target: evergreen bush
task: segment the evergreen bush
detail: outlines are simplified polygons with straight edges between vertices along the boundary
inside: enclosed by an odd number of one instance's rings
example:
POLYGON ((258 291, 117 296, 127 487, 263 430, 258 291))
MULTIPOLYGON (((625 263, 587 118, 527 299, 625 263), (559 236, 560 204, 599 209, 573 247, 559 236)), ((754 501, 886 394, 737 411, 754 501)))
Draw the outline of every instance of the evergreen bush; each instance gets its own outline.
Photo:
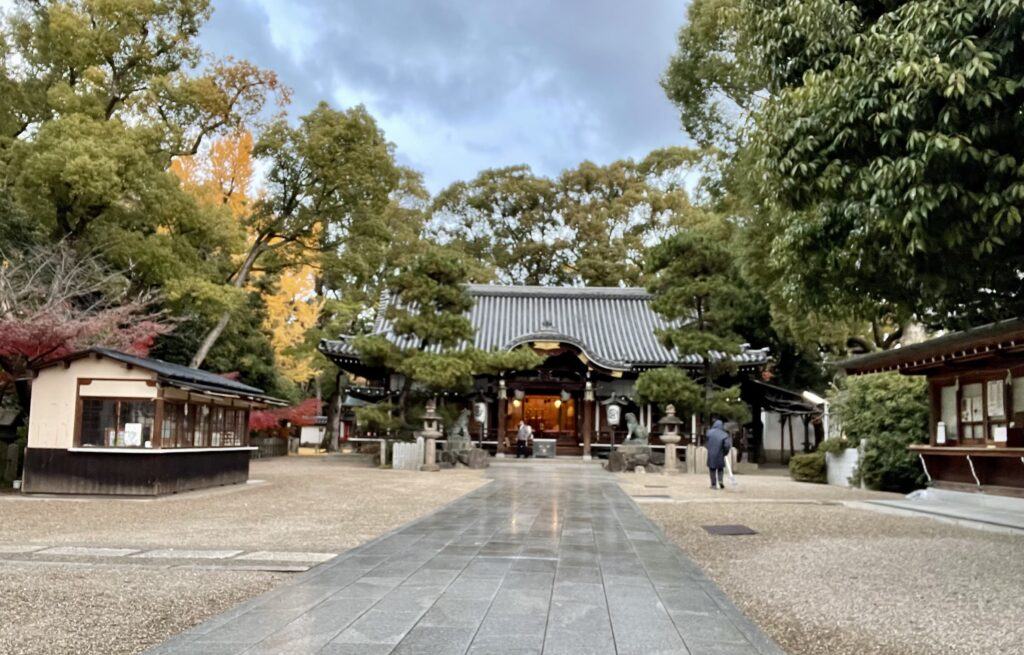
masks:
POLYGON ((798 481, 818 483, 827 483, 825 453, 819 451, 810 453, 793 455, 789 461, 789 469, 792 479, 798 481))
POLYGON ((848 448, 856 448, 857 444, 845 436, 826 439, 820 443, 816 449, 819 452, 840 455, 848 448))
POLYGON ((910 444, 928 442, 928 405, 926 381, 921 378, 902 376, 896 372, 847 378, 843 388, 832 394, 832 406, 841 423, 846 437, 853 444, 859 444, 862 439, 868 440, 851 482, 858 485, 862 481, 868 488, 905 493, 925 485, 926 479, 917 456, 907 449, 910 444))

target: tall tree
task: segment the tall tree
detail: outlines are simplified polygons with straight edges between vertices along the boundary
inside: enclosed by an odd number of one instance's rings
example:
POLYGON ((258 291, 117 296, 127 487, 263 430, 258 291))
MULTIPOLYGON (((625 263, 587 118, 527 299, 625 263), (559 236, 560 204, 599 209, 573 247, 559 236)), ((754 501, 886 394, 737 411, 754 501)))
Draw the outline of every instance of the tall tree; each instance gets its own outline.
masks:
POLYGON ((472 262, 481 262, 483 269, 469 271, 469 280, 475 282, 499 281, 506 284, 553 285, 565 284, 571 280, 573 274, 565 268, 564 258, 570 235, 556 209, 556 185, 547 178, 534 175, 527 165, 482 171, 473 181, 455 183, 436 196, 430 230, 440 242, 448 243, 466 253, 472 262))
POLYGON ((562 173, 557 183, 557 210, 571 236, 565 244, 564 267, 573 274, 572 281, 592 286, 634 286, 643 283, 643 259, 645 249, 671 233, 683 223, 691 208, 685 183, 688 173, 698 166, 703 153, 682 148, 668 148, 654 151, 638 163, 628 158, 602 167, 588 162, 562 173))
POLYGON ((661 404, 674 403, 685 414, 713 415, 739 421, 748 419, 746 407, 739 400, 739 387, 716 388, 715 378, 736 371, 732 355, 738 354, 742 340, 736 332, 744 292, 728 245, 732 240, 732 225, 717 215, 709 213, 698 218, 650 251, 648 261, 652 277, 648 286, 655 296, 651 307, 671 323, 660 335, 664 344, 679 353, 697 354, 702 358, 700 381, 691 378, 685 370, 673 367, 641 373, 637 382, 637 393, 645 400, 661 404))
POLYGON ((418 256, 389 281, 390 297, 384 316, 397 340, 390 340, 380 335, 370 335, 357 338, 354 343, 364 360, 382 365, 404 376, 399 402, 400 417, 404 419, 414 384, 418 384, 432 394, 448 389, 464 389, 471 383, 472 363, 459 349, 474 337, 474 332, 467 316, 473 302, 463 287, 468 274, 467 267, 457 252, 434 246, 418 256))
POLYGON ((912 319, 947 327, 1019 313, 1022 190, 1017 164, 1021 159, 1021 68, 1018 38, 1024 20, 1018 3, 959 0, 758 2, 754 0, 703 0, 693 3, 679 38, 680 47, 662 83, 681 110, 685 129, 704 143, 723 135, 733 147, 727 179, 749 222, 749 274, 762 285, 781 321, 790 325, 812 322, 827 327, 854 326, 853 340, 874 348, 897 344, 912 319))
POLYGON ((275 351, 275 359, 282 375, 296 384, 305 385, 319 376, 319 362, 309 336, 317 327, 324 300, 315 295, 315 271, 310 265, 296 270, 285 270, 280 274, 272 292, 264 296, 268 314, 263 326, 271 335, 271 343, 275 351))
MULTIPOLYGON (((802 41, 825 40, 828 58, 779 92, 759 116, 754 144, 758 155, 758 191, 765 209, 758 226, 769 274, 792 301, 833 311, 866 305, 889 307, 895 316, 914 315, 944 327, 1020 314, 1024 274, 1024 170, 1023 62, 1020 55, 1024 10, 1018 3, 921 0, 898 3, 867 3, 838 7, 810 21, 810 7, 788 2, 787 13, 765 12, 765 35, 782 33, 794 18, 802 41)), ((770 62, 783 54, 765 38, 770 62)))
POLYGON ((273 95, 286 96, 274 74, 235 60, 205 61, 195 39, 210 10, 206 0, 107 1, 18 1, 0 31, 0 192, 51 239, 65 239, 84 250, 99 252, 115 268, 129 271, 140 287, 186 277, 215 278, 222 263, 220 252, 228 246, 217 222, 199 209, 167 170, 174 156, 196 152, 208 137, 255 120, 273 95))
MULTIPOLYGON (((228 283, 238 289, 244 288, 258 260, 272 254, 284 266, 298 266, 315 260, 319 253, 341 251, 354 225, 361 221, 374 221, 385 211, 391 193, 399 181, 399 173, 393 159, 392 148, 368 112, 361 106, 341 112, 322 103, 294 127, 282 120, 269 127, 255 145, 255 156, 267 161, 266 191, 243 220, 249 235, 248 249, 228 277, 228 283)), ((190 364, 199 367, 231 319, 231 311, 224 311, 205 337, 190 364)))

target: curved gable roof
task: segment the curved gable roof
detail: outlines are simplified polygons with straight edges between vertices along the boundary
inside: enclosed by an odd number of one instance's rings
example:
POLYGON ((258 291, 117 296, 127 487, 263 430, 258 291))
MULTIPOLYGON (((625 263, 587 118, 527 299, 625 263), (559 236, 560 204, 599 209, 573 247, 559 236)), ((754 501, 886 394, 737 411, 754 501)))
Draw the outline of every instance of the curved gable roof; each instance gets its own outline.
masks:
MULTIPOLYGON (((468 285, 467 292, 475 300, 468 317, 475 331, 473 345, 483 351, 506 350, 535 341, 556 341, 576 346, 598 366, 613 370, 628 370, 640 367, 669 365, 700 366, 703 361, 699 354, 680 355, 661 344, 656 333, 671 325, 651 308, 652 294, 640 288, 594 287, 561 287, 468 285)), ((355 351, 344 341, 324 340, 319 348, 327 354, 342 357, 355 357, 355 351)), ((374 330, 403 348, 413 347, 412 340, 395 336, 389 321, 379 318, 374 330)), ((757 365, 767 363, 767 350, 748 350, 734 357, 742 365, 757 365)))

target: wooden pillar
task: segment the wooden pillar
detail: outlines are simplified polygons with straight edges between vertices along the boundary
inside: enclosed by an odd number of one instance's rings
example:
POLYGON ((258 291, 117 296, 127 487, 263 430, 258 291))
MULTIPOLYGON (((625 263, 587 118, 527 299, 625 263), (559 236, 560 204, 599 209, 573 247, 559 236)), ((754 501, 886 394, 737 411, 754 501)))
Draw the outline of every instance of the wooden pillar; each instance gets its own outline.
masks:
POLYGON ((752 408, 752 417, 753 423, 752 428, 752 452, 747 460, 756 463, 765 463, 763 442, 764 434, 764 425, 762 421, 762 409, 760 400, 757 400, 752 408))
POLYGON ((162 433, 164 417, 164 399, 159 397, 155 401, 155 406, 153 426, 150 438, 152 448, 162 448, 162 433))
POLYGON ((589 400, 584 400, 583 427, 583 459, 587 460, 591 459, 591 445, 593 437, 593 401, 589 400))
POLYGON ((498 397, 498 420, 497 424, 498 428, 498 449, 495 451, 502 456, 505 456, 505 433, 506 427, 505 423, 508 419, 508 400, 502 392, 498 397))

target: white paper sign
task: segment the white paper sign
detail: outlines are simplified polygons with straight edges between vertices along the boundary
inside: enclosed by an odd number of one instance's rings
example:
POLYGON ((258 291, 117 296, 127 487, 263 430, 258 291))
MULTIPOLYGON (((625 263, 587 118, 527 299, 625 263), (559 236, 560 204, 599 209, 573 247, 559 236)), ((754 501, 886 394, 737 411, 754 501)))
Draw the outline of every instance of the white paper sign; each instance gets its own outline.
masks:
POLYGON ((945 423, 941 421, 937 423, 936 432, 936 442, 938 445, 942 445, 946 443, 946 432, 945 423))
POLYGON ((994 441, 997 443, 1007 443, 1007 426, 995 426, 993 434, 994 441))
POLYGON ((474 418, 476 422, 481 424, 486 423, 487 413, 487 407, 486 403, 474 403, 474 418))
POLYGON ((988 381, 987 388, 988 417, 1004 417, 1004 382, 1001 380, 988 381))
POLYGON ((126 423, 124 431, 124 445, 127 447, 138 447, 142 445, 142 431, 143 427, 141 423, 126 423))
POLYGON ((613 404, 607 406, 607 415, 608 423, 613 426, 617 426, 620 421, 620 406, 613 404))

